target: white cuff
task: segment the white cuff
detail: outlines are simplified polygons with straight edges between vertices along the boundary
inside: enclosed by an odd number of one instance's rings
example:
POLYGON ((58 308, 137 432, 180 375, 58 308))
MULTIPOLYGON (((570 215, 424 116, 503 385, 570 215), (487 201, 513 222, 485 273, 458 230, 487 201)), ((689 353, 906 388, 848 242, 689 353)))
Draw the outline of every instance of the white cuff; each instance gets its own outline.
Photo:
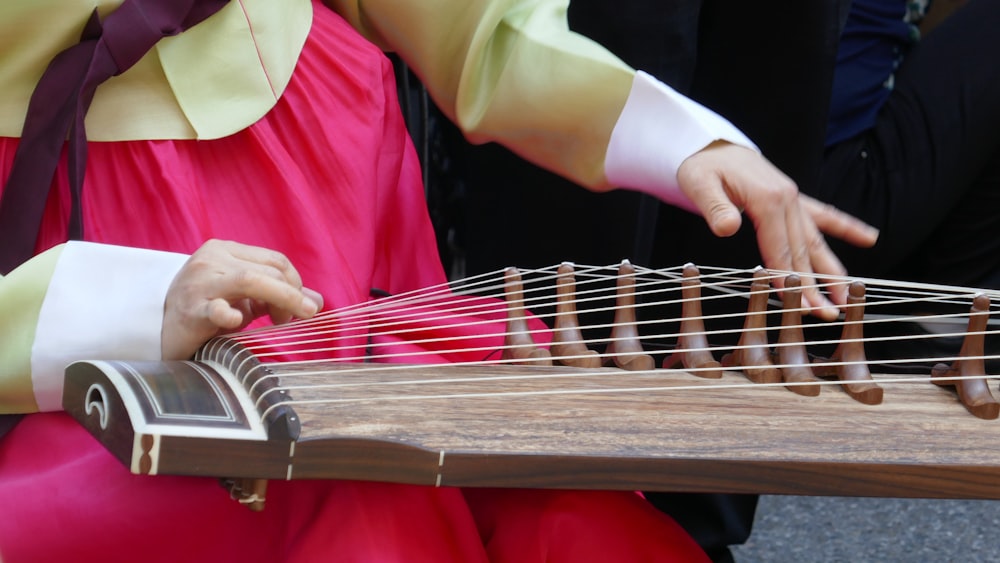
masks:
POLYGON ((39 409, 43 411, 62 410, 63 369, 71 362, 84 359, 132 359, 157 360, 161 358, 161 331, 165 298, 169 285, 187 259, 186 255, 123 247, 71 241, 66 246, 58 262, 41 308, 31 358, 32 384, 39 409))
POLYGON ((711 110, 682 95, 645 72, 640 71, 636 73, 628 99, 612 133, 605 161, 605 174, 610 183, 616 186, 646 193, 675 206, 700 214, 694 204, 680 189, 677 179, 677 171, 684 160, 719 139, 757 150, 756 145, 730 122, 711 110))

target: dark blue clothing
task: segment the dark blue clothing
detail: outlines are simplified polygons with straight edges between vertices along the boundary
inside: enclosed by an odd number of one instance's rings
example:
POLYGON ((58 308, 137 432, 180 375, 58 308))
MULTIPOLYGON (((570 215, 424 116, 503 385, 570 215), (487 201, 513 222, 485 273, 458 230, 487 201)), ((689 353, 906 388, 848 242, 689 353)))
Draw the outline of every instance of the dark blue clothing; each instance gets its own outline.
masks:
POLYGON ((894 73, 905 54, 919 36, 915 26, 908 22, 908 0, 853 0, 839 46, 833 85, 826 142, 827 146, 849 138, 873 126, 878 112, 891 92, 894 73))

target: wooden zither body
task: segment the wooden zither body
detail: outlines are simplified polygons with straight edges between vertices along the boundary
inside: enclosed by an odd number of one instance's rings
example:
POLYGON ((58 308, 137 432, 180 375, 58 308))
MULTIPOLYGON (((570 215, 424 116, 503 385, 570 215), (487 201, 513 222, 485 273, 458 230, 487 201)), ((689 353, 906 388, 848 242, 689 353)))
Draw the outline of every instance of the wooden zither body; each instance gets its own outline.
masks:
MULTIPOLYGON (((970 413, 973 408, 954 388, 904 374, 866 375, 858 385, 879 389, 876 400, 859 399, 842 377, 815 378, 806 382, 782 379, 779 373, 802 367, 822 377, 824 365, 836 365, 842 353, 791 367, 772 347, 788 346, 784 328, 778 344, 767 344, 769 365, 732 365, 731 351, 721 363, 696 363, 690 327, 683 328, 681 342, 662 363, 626 337, 613 338, 596 364, 594 352, 567 355, 577 361, 552 361, 569 342, 558 337, 538 355, 518 355, 523 346, 510 337, 522 329, 508 321, 505 352, 494 361, 437 365, 344 361, 267 364, 252 355, 244 342, 217 338, 192 362, 81 361, 68 368, 63 406, 134 473, 261 479, 361 479, 430 485, 614 489, 945 498, 1000 498, 1000 420, 970 413), (749 381, 747 373, 777 373, 749 381)), ((959 364, 983 365, 966 354, 936 375, 963 381, 959 364)), ((692 275, 676 280, 690 298, 692 275)), ((576 332, 556 319, 556 332, 576 332)), ((526 306, 520 293, 506 304, 526 306)))

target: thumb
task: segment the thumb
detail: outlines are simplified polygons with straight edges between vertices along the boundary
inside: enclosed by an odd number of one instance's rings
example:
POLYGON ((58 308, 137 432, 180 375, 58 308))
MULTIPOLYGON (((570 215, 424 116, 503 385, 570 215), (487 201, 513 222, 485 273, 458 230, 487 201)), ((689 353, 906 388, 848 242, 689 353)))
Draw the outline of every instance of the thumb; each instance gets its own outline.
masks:
POLYGON ((716 176, 709 181, 704 181, 699 185, 690 190, 685 190, 688 196, 697 207, 711 230, 716 236, 723 237, 731 236, 738 231, 742 223, 742 211, 732 200, 729 193, 725 188, 721 179, 716 176))

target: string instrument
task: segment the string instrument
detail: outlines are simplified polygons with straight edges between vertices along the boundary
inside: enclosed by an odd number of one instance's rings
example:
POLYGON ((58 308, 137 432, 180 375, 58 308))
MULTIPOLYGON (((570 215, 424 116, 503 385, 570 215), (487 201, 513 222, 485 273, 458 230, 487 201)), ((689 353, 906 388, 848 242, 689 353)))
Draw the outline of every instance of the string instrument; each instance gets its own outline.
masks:
POLYGON ((85 361, 68 367, 63 406, 134 473, 200 475, 225 478, 236 499, 261 509, 267 479, 366 479, 443 486, 544 487, 929 498, 1000 498, 999 404, 991 393, 984 342, 992 333, 990 291, 862 279, 825 280, 820 289, 849 286, 849 296, 838 321, 817 322, 802 305, 802 278, 790 272, 683 267, 651 270, 625 263, 607 267, 556 266, 537 270, 507 270, 402 295, 385 296, 309 319, 214 339, 189 362, 85 361), (943 354, 930 352, 944 342, 954 346, 943 354), (913 331, 917 322, 933 331, 913 331))

